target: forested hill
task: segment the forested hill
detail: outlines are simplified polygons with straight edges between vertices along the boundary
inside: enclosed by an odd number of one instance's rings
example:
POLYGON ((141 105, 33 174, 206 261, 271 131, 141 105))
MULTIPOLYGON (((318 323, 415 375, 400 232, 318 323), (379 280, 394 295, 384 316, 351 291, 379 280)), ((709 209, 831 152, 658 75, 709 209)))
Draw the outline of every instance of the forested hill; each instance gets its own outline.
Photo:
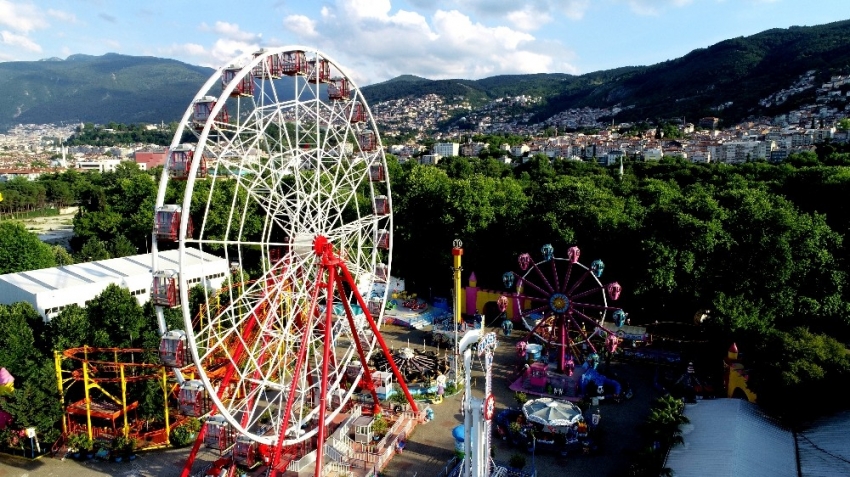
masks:
POLYGON ((160 58, 107 54, 102 56, 73 55, 64 60, 54 59, 44 61, 0 63, 0 131, 11 124, 26 123, 88 122, 105 123, 112 121, 124 123, 174 121, 180 118, 191 100, 212 73, 212 69, 160 58))
POLYGON ((407 76, 362 88, 369 101, 380 101, 427 93, 433 93, 449 97, 464 95, 473 103, 506 95, 526 94, 543 96, 546 100, 531 121, 540 121, 572 107, 609 107, 618 105, 626 109, 616 115, 620 120, 636 120, 654 118, 718 116, 730 122, 750 116, 779 114, 805 102, 814 103, 815 90, 832 75, 850 73, 850 20, 816 26, 769 30, 755 35, 726 40, 706 48, 697 49, 680 58, 649 66, 630 66, 580 75, 550 74, 499 76, 475 81, 463 80, 428 80, 407 76), (783 105, 759 106, 759 100, 767 98, 777 91, 789 90, 807 71, 815 70, 814 86, 793 94, 783 105))
MULTIPOLYGON (((816 26, 769 30, 752 36, 729 39, 708 47, 695 50, 680 58, 649 66, 629 66, 579 75, 559 74, 504 75, 476 80, 459 79, 434 80, 408 75, 361 88, 370 103, 434 93, 452 102, 461 97, 475 107, 499 97, 523 95, 537 96, 544 99, 533 107, 530 122, 539 122, 565 110, 576 107, 621 107, 615 118, 622 121, 662 118, 718 116, 727 124, 752 116, 781 114, 802 104, 815 104, 815 90, 833 74, 850 74, 850 24, 849 20, 816 26), (783 104, 759 105, 762 101, 781 91, 786 92, 783 104), (811 70, 813 79, 805 88, 791 88, 811 70)), ((101 56, 73 55, 64 60, 0 63, 0 131, 15 123, 43 123, 69 121, 105 123, 110 121, 124 123, 174 121, 179 119, 191 99, 214 70, 167 59, 109 54, 101 56)))

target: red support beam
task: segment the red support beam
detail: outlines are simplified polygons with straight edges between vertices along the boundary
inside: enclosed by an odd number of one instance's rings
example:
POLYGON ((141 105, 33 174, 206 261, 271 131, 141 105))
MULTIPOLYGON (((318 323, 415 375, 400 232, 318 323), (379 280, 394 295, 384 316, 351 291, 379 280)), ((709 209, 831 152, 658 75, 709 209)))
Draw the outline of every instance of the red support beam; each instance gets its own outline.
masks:
MULTIPOLYGON (((317 300, 320 287, 316 286, 314 290, 304 327, 305 331, 302 338, 294 371, 292 377, 284 413, 282 415, 278 440, 275 446, 275 450, 270 465, 270 477, 276 477, 278 474, 278 466, 280 459, 281 451, 289 421, 289 417, 297 390, 297 379, 301 372, 301 368, 303 364, 308 346, 308 339, 314 313, 315 313, 317 300)), ((318 277, 321 277, 324 272, 324 266, 320 264, 319 269, 318 277)))
MULTIPOLYGON (((373 400, 373 414, 378 414, 380 411, 380 404, 374 384, 371 372, 369 368, 365 354, 363 350, 359 335, 355 330, 357 329, 353 318, 353 313, 347 300, 342 300, 343 305, 346 313, 349 325, 353 335, 357 352, 364 371, 363 379, 366 380, 366 388, 372 396, 373 400)), ((342 277, 337 275, 337 286, 339 290, 343 290, 343 284, 342 277)))
POLYGON ((321 380, 320 388, 321 392, 319 399, 318 429, 316 457, 315 477, 321 477, 322 473, 324 443, 326 438, 326 431, 327 427, 325 421, 327 406, 327 389, 329 380, 328 375, 332 336, 326 336, 332 334, 333 305, 334 301, 334 291, 336 279, 336 268, 332 266, 327 268, 328 276, 326 284, 327 293, 325 305, 326 309, 325 328, 326 338, 324 341, 321 380))
MULTIPOLYGON (((204 440, 204 438, 207 428, 205 421, 200 430, 184 467, 181 473, 181 477, 188 477, 201 444, 204 440)), ((223 378, 217 394, 220 400, 228 385, 235 371, 235 364, 230 364, 223 378)), ((238 362, 241 358, 241 356, 244 351, 243 340, 240 339, 235 350, 233 362, 238 362)), ((243 337, 249 336, 253 330, 256 320, 249 320, 243 333, 243 337)), ((212 409, 209 415, 214 415, 216 410, 212 409)), ((262 301, 255 309, 262 305, 262 301)))
POLYGON ((418 408, 406 384, 402 375, 397 367, 387 346, 381 335, 375 322, 369 311, 365 301, 358 290, 355 282, 344 262, 340 261, 338 265, 342 272, 346 282, 350 285, 354 295, 363 311, 372 331, 376 337, 384 355, 387 359, 397 381, 400 385, 414 413, 418 413, 418 408))

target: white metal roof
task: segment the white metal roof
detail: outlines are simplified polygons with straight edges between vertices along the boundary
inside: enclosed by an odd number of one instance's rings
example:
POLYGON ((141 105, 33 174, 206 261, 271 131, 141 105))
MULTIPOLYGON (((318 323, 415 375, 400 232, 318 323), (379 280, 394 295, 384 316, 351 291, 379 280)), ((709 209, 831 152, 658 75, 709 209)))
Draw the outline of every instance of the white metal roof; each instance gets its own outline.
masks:
POLYGON ((721 477, 798 477, 794 436, 790 430, 784 428, 763 413, 756 405, 740 399, 701 400, 695 405, 688 405, 684 411, 690 422, 682 427, 684 443, 673 447, 669 453, 666 463, 676 477, 702 477, 706 476, 721 477))
POLYGON ((821 419, 805 430, 797 434, 797 439, 802 477, 822 477, 845 476, 850 475, 850 411, 845 411, 836 415, 821 419))
MULTIPOLYGON (((0 275, 0 281, 4 281, 18 288, 34 294, 45 291, 54 291, 81 285, 119 281, 128 277, 151 275, 152 254, 142 254, 106 260, 0 275)), ((208 263, 224 261, 223 258, 195 249, 186 248, 186 262, 187 268, 208 263)), ((160 262, 159 269, 179 269, 178 258, 178 250, 167 250, 159 253, 160 262)))

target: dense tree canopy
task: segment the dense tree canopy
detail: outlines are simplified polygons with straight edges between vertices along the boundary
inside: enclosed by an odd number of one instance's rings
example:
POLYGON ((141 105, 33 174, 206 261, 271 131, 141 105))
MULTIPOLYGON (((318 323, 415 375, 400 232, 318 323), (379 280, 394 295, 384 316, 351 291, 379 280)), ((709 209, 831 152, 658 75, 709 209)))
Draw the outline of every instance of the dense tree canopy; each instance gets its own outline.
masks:
MULTIPOLYGON (((791 398, 800 399, 814 386, 833 387, 850 377, 845 347, 850 340, 850 298, 847 294, 850 254, 844 245, 850 229, 850 210, 844 197, 850 181, 850 154, 837 145, 814 154, 794 155, 784 164, 692 164, 674 158, 652 163, 625 161, 625 175, 593 163, 549 159, 539 154, 512 168, 489 157, 449 158, 437 167, 389 161, 394 213, 393 275, 405 278, 409 288, 423 296, 449 296, 451 284, 451 243, 456 237, 464 240, 464 281, 474 271, 483 288, 502 289, 501 274, 516 269, 516 255, 526 252, 538 257, 540 246, 550 242, 561 257, 572 244, 581 247, 583 264, 600 257, 606 264, 606 280, 619 281, 625 289, 620 302, 635 324, 663 321, 691 322, 695 310, 709 309, 711 318, 704 326, 719 354, 735 340, 752 358, 753 386, 767 407, 778 410, 791 398)), ((35 311, 22 306, 0 307, 0 364, 43 386, 40 366, 50 350, 83 345, 157 347, 158 337, 151 307, 141 308, 127 290, 113 285, 84 309, 69 306, 43 330, 35 311)), ((148 249, 152 223, 156 177, 131 165, 110 173, 48 175, 41 181, 47 202, 77 203, 75 257, 78 261, 119 256, 148 249)), ((262 210, 249 208, 240 231, 226 229, 231 204, 249 200, 245 195, 234 196, 234 182, 222 182, 211 195, 208 181, 198 181, 189 212, 197 225, 205 220, 208 238, 237 233, 256 241, 262 231, 262 210)), ((2 222, 0 230, 0 266, 28 269, 70 262, 70 258, 42 244, 19 224, 2 222)), ((140 387, 147 414, 156 410, 156 387, 140 387)), ((180 203, 185 183, 173 181, 166 192, 166 203, 180 203)), ((170 327, 182 327, 181 316, 170 311, 165 314, 170 327)), ((248 274, 260 257, 245 256, 248 274)), ((196 310, 202 291, 192 291, 192 308, 196 310)), ((362 197, 351 207, 370 207, 368 199, 362 197)), ((23 393, 15 406, 38 396, 23 393)), ((37 420, 17 407, 22 419, 37 420)), ((36 204, 40 193, 37 187, 31 190, 36 204)))
POLYGON ((50 246, 40 241, 37 235, 28 231, 21 222, 3 221, 0 225, 0 274, 19 272, 55 266, 54 254, 50 246))

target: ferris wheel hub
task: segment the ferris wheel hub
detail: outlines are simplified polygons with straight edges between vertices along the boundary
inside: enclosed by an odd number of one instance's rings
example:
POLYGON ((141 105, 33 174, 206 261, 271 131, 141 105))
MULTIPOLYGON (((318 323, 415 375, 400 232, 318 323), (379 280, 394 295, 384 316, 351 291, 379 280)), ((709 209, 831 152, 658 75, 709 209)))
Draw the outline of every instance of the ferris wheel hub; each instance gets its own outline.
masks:
POLYGON ((568 296, 562 293, 555 293, 551 295, 549 302, 550 306, 553 312, 560 314, 564 313, 568 311, 570 306, 570 300, 568 296))
POLYGON ((318 256, 323 256, 330 252, 332 247, 327 238, 321 235, 317 235, 313 240, 313 249, 314 253, 318 256))

